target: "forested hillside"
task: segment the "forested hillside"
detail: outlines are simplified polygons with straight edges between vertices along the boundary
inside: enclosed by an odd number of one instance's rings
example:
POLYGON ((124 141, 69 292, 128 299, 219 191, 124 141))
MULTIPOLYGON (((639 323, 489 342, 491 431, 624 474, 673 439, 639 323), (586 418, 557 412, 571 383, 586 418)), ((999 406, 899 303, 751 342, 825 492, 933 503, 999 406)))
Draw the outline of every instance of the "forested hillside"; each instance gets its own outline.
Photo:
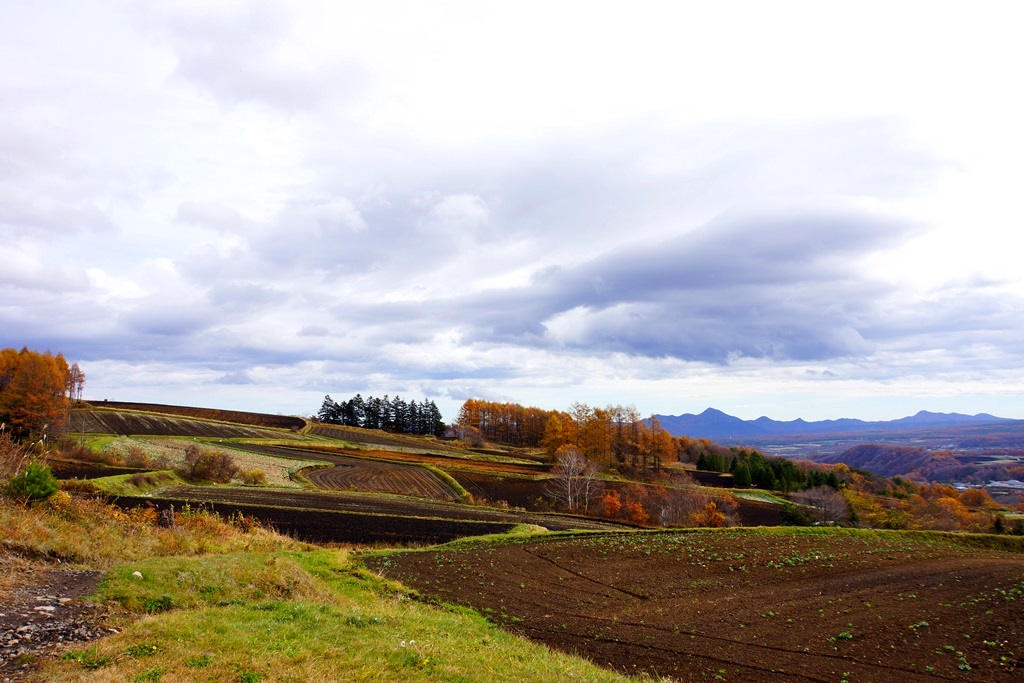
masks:
POLYGON ((866 470, 886 476, 909 476, 930 481, 957 481, 966 480, 977 481, 1017 479, 1024 479, 1024 463, 996 458, 989 459, 983 456, 962 456, 947 450, 928 450, 918 447, 887 444, 862 444, 847 449, 838 454, 819 456, 815 461, 825 463, 843 463, 851 467, 866 470))

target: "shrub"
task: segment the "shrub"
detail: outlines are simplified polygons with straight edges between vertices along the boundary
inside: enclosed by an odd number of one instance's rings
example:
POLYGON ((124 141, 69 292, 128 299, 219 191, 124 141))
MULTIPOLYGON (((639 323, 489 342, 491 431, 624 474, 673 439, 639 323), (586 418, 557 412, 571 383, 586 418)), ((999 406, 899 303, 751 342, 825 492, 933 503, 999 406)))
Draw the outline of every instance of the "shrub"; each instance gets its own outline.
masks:
POLYGON ((795 493, 792 497, 793 502, 804 507, 807 513, 814 522, 832 524, 844 523, 850 515, 850 506, 846 499, 840 493, 828 486, 819 486, 795 493))
POLYGON ((71 441, 67 441, 60 446, 59 452, 61 457, 65 459, 81 462, 86 462, 116 466, 124 464, 123 459, 119 457, 114 453, 103 451, 94 451, 83 445, 71 441))
POLYGON ((629 499, 642 503, 643 507, 655 525, 674 526, 695 526, 708 527, 729 526, 737 523, 737 504, 731 495, 712 495, 697 487, 688 487, 680 488, 656 486, 643 488, 634 486, 623 489, 624 500, 629 499))
POLYGON ((261 486, 267 484, 267 477, 264 471, 257 469, 253 469, 249 470, 243 470, 238 473, 238 477, 244 484, 261 486))
POLYGON ((810 516, 801 508, 791 503, 787 503, 783 505, 781 512, 781 521, 783 526, 811 526, 811 521, 810 516))
POLYGON ((13 499, 29 502, 39 501, 47 499, 59 490, 59 486, 51 471, 50 467, 37 463, 30 463, 25 469, 23 473, 11 479, 7 486, 7 492, 13 499))
POLYGON ((629 520, 634 523, 640 525, 645 525, 650 520, 650 516, 644 509, 641 502, 625 502, 624 508, 627 512, 629 520))
POLYGON ((159 478, 154 473, 137 473, 128 478, 127 483, 133 486, 140 488, 156 486, 159 482, 159 478))
POLYGON ((237 473, 239 468, 229 454, 218 451, 204 451, 192 443, 186 449, 185 455, 186 467, 182 473, 186 478, 196 481, 208 481, 218 483, 228 483, 237 473))
POLYGON ((94 484, 91 480, 79 479, 66 479, 61 484, 62 490, 70 494, 85 495, 92 495, 102 493, 102 490, 94 484))
POLYGON ((719 511, 715 502, 711 501, 706 504, 704 508, 699 511, 691 513, 691 523, 695 526, 701 527, 718 528, 726 526, 728 522, 726 515, 719 511))
POLYGON ((986 489, 971 488, 964 491, 959 494, 959 501, 965 506, 972 508, 995 509, 1001 507, 992 498, 986 489))
POLYGON ((612 489, 605 492, 601 500, 601 504, 603 512, 606 517, 614 518, 619 514, 623 504, 618 491, 612 489))
POLYGON ((129 446, 127 452, 124 457, 125 464, 130 467, 141 468, 149 468, 152 464, 150 457, 141 447, 133 444, 129 446))

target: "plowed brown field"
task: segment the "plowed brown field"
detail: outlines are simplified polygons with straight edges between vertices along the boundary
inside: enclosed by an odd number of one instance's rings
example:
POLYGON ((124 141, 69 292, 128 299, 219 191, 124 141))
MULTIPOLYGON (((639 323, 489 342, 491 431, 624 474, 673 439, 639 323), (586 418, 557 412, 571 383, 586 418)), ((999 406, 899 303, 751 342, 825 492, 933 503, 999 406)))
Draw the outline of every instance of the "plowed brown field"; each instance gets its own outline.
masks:
POLYGON ((318 487, 331 490, 347 490, 389 493, 441 500, 453 501, 457 499, 455 491, 432 472, 422 467, 351 458, 336 458, 333 467, 322 469, 313 469, 306 473, 307 478, 318 487))
MULTIPOLYGON (((262 444, 235 444, 235 448, 277 457, 307 460, 316 459, 344 466, 350 466, 356 463, 375 470, 375 478, 387 477, 386 470, 414 470, 429 474, 427 469, 415 467, 415 464, 430 465, 454 472, 465 470, 476 472, 495 472, 499 474, 535 474, 547 471, 547 466, 522 465, 484 461, 480 462, 423 453, 413 453, 397 451, 373 451, 305 444, 293 446, 274 446, 262 444)), ((354 490, 367 490, 402 493, 399 489, 384 489, 362 488, 356 486, 354 490)), ((325 487, 345 490, 353 487, 339 485, 325 487)), ((446 493, 442 499, 450 499, 446 493)), ((420 495, 415 492, 408 495, 420 495)))
POLYGON ((312 422, 306 431, 310 434, 347 441, 402 449, 447 451, 451 449, 448 443, 441 441, 428 441, 421 437, 406 436, 375 430, 324 423, 312 422))
POLYGON ((304 448, 289 448, 258 444, 236 444, 236 449, 278 457, 307 460, 320 460, 332 463, 333 467, 305 470, 304 474, 309 481, 321 488, 331 490, 386 493, 450 501, 458 499, 457 491, 429 469, 410 464, 401 464, 363 456, 363 452, 358 451, 361 457, 339 455, 333 451, 328 452, 304 448))
POLYGON ((631 673, 642 671, 683 681, 866 683, 920 683, 946 680, 983 683, 1024 681, 1024 553, 975 549, 953 536, 793 529, 629 533, 435 550, 374 558, 371 567, 434 598, 473 606, 505 626, 557 648, 581 654, 600 664, 631 673))
POLYGON ((299 417, 248 412, 161 404, 111 401, 96 402, 90 403, 96 408, 106 408, 166 414, 209 420, 235 423, 253 426, 280 429, 299 430, 305 427, 306 421, 299 417))
POLYGON ((448 470, 480 471, 528 475, 546 474, 550 469, 550 464, 536 462, 508 457, 483 456, 483 459, 475 459, 468 454, 457 452, 444 452, 429 450, 368 450, 320 444, 304 444, 296 447, 306 451, 330 455, 355 455, 366 458, 380 458, 392 461, 400 461, 435 465, 448 470))
POLYGON ((101 409, 78 409, 71 411, 71 433, 131 435, 175 436, 226 438, 291 438, 293 433, 289 431, 171 415, 109 408, 101 409))
POLYGON ((207 506, 227 516, 239 512, 256 517, 282 531, 310 541, 368 543, 438 543, 466 536, 505 532, 519 524, 532 524, 555 530, 579 529, 598 530, 621 529, 622 525, 568 515, 509 511, 396 496, 358 493, 302 491, 252 487, 178 486, 160 490, 144 497, 120 497, 115 502, 123 507, 181 505, 185 504, 207 506))

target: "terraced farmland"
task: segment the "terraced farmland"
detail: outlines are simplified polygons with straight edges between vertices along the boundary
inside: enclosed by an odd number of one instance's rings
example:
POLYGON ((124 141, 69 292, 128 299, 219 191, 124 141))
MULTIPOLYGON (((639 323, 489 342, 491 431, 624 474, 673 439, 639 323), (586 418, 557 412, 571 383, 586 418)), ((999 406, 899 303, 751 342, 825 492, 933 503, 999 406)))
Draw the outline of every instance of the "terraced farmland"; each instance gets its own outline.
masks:
POLYGON ((305 470, 303 474, 313 484, 323 489, 342 491, 355 491, 393 494, 447 501, 458 500, 460 492, 430 469, 412 464, 404 464, 366 457, 357 457, 303 448, 291 448, 259 444, 236 444, 235 449, 282 458, 308 460, 317 460, 333 463, 333 467, 305 470))
POLYGON ((96 409, 114 409, 175 415, 184 417, 242 424, 251 426, 278 429, 300 430, 306 426, 306 421, 301 417, 195 407, 133 402, 105 401, 90 403, 96 409))
MULTIPOLYGON (((417 465, 428 465, 454 471, 465 469, 474 472, 496 473, 500 475, 536 475, 547 471, 547 466, 531 464, 476 462, 433 454, 383 451, 365 451, 304 444, 288 447, 260 444, 236 444, 234 448, 276 457, 307 460, 316 459, 332 463, 338 467, 307 471, 305 475, 310 481, 321 488, 336 490, 348 490, 391 493, 445 500, 457 500, 458 492, 449 484, 428 469, 417 465)), ((536 487, 543 487, 543 480, 529 479, 536 487)))
POLYGON ((364 491, 397 494, 425 498, 454 501, 458 497, 456 492, 436 475, 423 467, 352 458, 338 458, 333 460, 335 467, 311 470, 306 473, 306 477, 315 485, 324 489, 346 491, 364 491))
POLYGON ((445 452, 452 449, 443 441, 427 442, 421 437, 410 437, 374 430, 322 423, 310 423, 305 430, 308 434, 357 443, 376 445, 391 448, 425 451, 445 452))
POLYGON ((71 412, 70 432, 77 433, 130 435, 175 436, 215 438, 270 438, 277 439, 300 438, 292 431, 202 419, 120 409, 105 409, 77 409, 71 412))
POLYGON ((623 525, 568 515, 511 511, 424 500, 401 496, 359 493, 304 491, 264 488, 178 486, 159 490, 145 497, 121 497, 115 502, 124 507, 143 505, 206 505, 224 515, 240 513, 258 518, 283 532, 314 542, 389 543, 436 543, 466 536, 505 532, 519 524, 532 524, 554 530, 582 529, 587 530, 623 529, 623 525))
POLYGON ((482 460, 473 459, 466 455, 455 452, 441 453, 429 451, 362 449, 319 443, 297 442, 293 445, 272 447, 258 446, 263 452, 275 454, 280 457, 297 457, 300 452, 303 458, 318 457, 329 461, 333 458, 351 456, 384 460, 391 462, 415 463, 435 466, 450 471, 488 472, 502 474, 534 476, 548 473, 551 465, 508 457, 482 460))

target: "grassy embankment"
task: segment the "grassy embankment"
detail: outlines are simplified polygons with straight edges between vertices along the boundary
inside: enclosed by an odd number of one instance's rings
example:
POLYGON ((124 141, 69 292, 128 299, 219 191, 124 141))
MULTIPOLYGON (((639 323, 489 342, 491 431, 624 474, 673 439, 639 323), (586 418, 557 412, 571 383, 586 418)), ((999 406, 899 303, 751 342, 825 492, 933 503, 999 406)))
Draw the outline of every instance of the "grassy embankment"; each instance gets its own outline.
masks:
POLYGON ((49 681, 474 681, 625 680, 583 660, 552 651, 499 630, 473 612, 422 604, 404 588, 361 569, 358 550, 316 548, 244 523, 229 523, 204 513, 179 513, 175 530, 156 527, 153 512, 124 513, 96 502, 76 500, 62 493, 43 505, 28 509, 0 500, 0 532, 5 556, 30 557, 60 558, 79 566, 108 570, 95 600, 108 607, 108 625, 121 631, 102 640, 70 647, 60 658, 42 663, 39 678, 49 681))

